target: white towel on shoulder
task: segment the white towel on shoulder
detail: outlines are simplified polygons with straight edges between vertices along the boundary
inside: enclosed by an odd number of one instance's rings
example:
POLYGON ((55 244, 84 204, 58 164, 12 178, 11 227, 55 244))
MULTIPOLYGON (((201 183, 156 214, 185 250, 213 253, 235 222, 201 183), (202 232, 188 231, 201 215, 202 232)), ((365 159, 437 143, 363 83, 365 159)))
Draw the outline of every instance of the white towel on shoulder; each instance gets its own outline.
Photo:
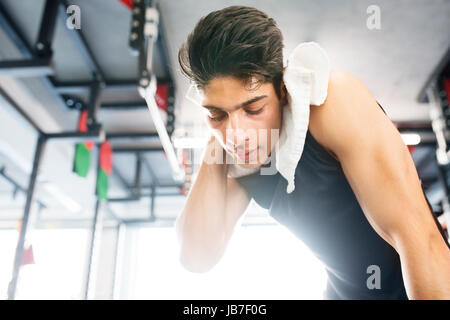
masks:
MULTIPOLYGON (((330 61, 326 53, 322 47, 315 42, 305 42, 299 44, 289 56, 284 73, 283 78, 288 94, 288 104, 284 106, 282 124, 278 147, 278 152, 275 152, 275 164, 277 169, 280 173, 288 182, 286 193, 291 193, 295 188, 295 170, 302 154, 308 128, 310 108, 310 105, 319 106, 324 103, 327 95, 328 84, 330 69, 330 61)), ((243 168, 237 164, 230 164, 228 170, 228 176, 234 178, 252 174, 258 171, 261 167, 251 168, 243 168)), ((270 162, 270 157, 265 163, 270 162)))

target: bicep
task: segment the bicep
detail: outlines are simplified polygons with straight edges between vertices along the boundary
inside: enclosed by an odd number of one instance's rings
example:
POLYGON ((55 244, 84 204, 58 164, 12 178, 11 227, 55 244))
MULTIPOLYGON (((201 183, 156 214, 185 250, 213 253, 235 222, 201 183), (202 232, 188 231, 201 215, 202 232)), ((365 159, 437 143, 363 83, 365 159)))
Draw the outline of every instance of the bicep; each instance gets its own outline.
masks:
POLYGON ((423 233, 434 232, 435 227, 434 222, 422 190, 421 184, 412 158, 397 128, 381 109, 366 87, 357 79, 345 74, 338 74, 330 84, 327 105, 323 109, 318 108, 315 112, 320 114, 316 117, 321 124, 321 129, 318 133, 324 144, 336 154, 341 164, 344 173, 362 209, 368 220, 377 233, 393 246, 395 245, 395 238, 404 237, 414 234, 419 237, 423 233))
POLYGON ((419 178, 412 159, 398 132, 393 131, 389 134, 385 134, 385 138, 381 137, 365 146, 361 146, 360 151, 347 152, 344 157, 341 153, 341 163, 344 173, 368 220, 372 226, 386 241, 395 247, 395 242, 412 234, 418 238, 428 230, 434 227, 434 222, 424 196, 419 178))

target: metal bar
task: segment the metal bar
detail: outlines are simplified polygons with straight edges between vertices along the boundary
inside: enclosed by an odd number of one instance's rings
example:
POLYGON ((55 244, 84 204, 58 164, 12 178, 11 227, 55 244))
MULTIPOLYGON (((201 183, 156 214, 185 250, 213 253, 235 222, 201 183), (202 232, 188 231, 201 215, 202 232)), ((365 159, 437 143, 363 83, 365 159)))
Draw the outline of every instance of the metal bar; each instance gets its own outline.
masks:
POLYGON ((96 272, 98 256, 99 244, 99 240, 101 236, 102 230, 103 211, 100 208, 101 200, 97 199, 95 207, 92 229, 91 234, 91 239, 89 248, 89 252, 87 268, 86 284, 85 286, 84 299, 87 300, 92 298, 95 293, 95 288, 96 272))
MULTIPOLYGON (((158 34, 157 44, 160 52, 160 55, 163 61, 162 61, 164 68, 165 66, 165 71, 171 83, 175 83, 173 81, 173 75, 172 71, 170 67, 170 58, 165 35, 165 31, 163 25, 164 20, 162 19, 161 14, 159 15, 158 34)), ((155 5, 159 13, 160 11, 161 13, 159 2, 155 4, 155 5)))
POLYGON ((416 132, 419 133, 433 133, 432 124, 428 121, 424 121, 426 122, 419 121, 421 122, 394 122, 394 124, 397 128, 399 132, 410 131, 416 132))
MULTIPOLYGON (((105 78, 104 73, 90 48, 82 31, 79 29, 74 28, 73 30, 67 30, 82 57, 87 64, 90 71, 94 74, 94 78, 100 81, 100 82, 104 82, 105 78)), ((61 5, 59 10, 61 19, 65 22, 68 17, 66 11, 69 4, 66 0, 61 0, 61 5)))
POLYGON ((128 44, 130 48, 132 53, 137 55, 139 48, 140 43, 143 41, 143 32, 144 28, 145 20, 146 1, 133 0, 132 20, 131 23, 130 35, 128 44))
POLYGON ((0 176, 1 176, 7 181, 14 186, 16 190, 19 190, 25 193, 27 192, 27 190, 21 186, 15 181, 5 173, 5 168, 4 166, 0 168, 0 176))
POLYGON ((120 224, 121 222, 122 224, 122 219, 118 217, 116 213, 112 210, 110 206, 107 205, 107 202, 104 207, 109 215, 110 216, 120 224))
POLYGON ((152 61, 148 58, 152 56, 152 52, 146 52, 147 47, 147 43, 152 43, 149 45, 149 49, 153 49, 152 44, 153 40, 145 38, 148 38, 142 35, 143 37, 139 42, 138 52, 139 52, 138 56, 139 84, 141 87, 145 87, 149 85, 150 81, 151 73, 151 65, 152 61), (147 66, 150 65, 150 68, 147 66))
POLYGON ((32 126, 39 134, 43 134, 42 130, 39 127, 27 114, 23 111, 7 93, 0 87, 0 94, 7 102, 9 104, 26 120, 28 124, 32 126))
POLYGON ((159 146, 155 147, 157 146, 153 147, 144 147, 140 148, 136 147, 117 147, 113 148, 113 152, 116 153, 138 153, 157 152, 162 152, 165 150, 161 147, 159 146))
POLYGON ((115 251, 114 260, 114 265, 112 279, 112 294, 111 299, 119 299, 121 281, 122 265, 123 261, 124 241, 125 225, 121 222, 117 227, 115 251))
POLYGON ((109 133, 106 133, 106 139, 108 140, 119 139, 123 139, 150 138, 157 138, 159 137, 157 132, 113 132, 109 133))
MULTIPOLYGON (((158 34, 157 45, 162 59, 162 63, 165 68, 166 74, 170 81, 168 83, 168 90, 167 113, 167 132, 170 138, 172 135, 174 130, 175 116, 174 110, 175 104, 175 87, 174 76, 171 68, 170 67, 170 57, 165 34, 164 25, 164 19, 160 16, 158 26, 158 34)), ((161 12, 160 7, 158 2, 155 5, 158 11, 161 12)))
POLYGON ((147 160, 147 159, 144 158, 143 160, 144 164, 147 168, 149 172, 152 179, 152 183, 151 187, 153 188, 154 185, 160 185, 160 183, 150 164, 147 160))
POLYGON ((97 117, 98 111, 100 104, 100 96, 101 88, 102 84, 98 81, 94 81, 91 86, 90 89, 89 101, 88 106, 88 114, 87 125, 89 129, 99 128, 99 125, 97 122, 97 117))
POLYGON ((72 142, 76 142, 74 143, 81 142, 90 141, 101 142, 105 140, 105 135, 103 130, 99 129, 94 131, 88 132, 81 132, 77 131, 71 132, 53 133, 47 134, 44 136, 48 139, 54 139, 67 141, 72 142))
POLYGON ((155 221, 156 220, 155 213, 155 186, 152 186, 151 190, 150 201, 151 201, 150 206, 150 217, 149 217, 151 221, 155 221))
POLYGON ((134 179, 133 192, 135 195, 139 195, 141 191, 140 189, 141 181, 141 175, 142 163, 141 156, 138 152, 136 155, 136 159, 135 164, 136 165, 135 170, 135 175, 134 179))
MULTIPOLYGON (((18 31, 20 30, 0 4, 0 20, 3 30, 6 30, 7 35, 9 36, 12 42, 16 45, 18 49, 25 58, 36 58, 35 52, 28 44, 25 40, 25 37, 18 31)), ((54 86, 53 86, 49 76, 46 77, 41 77, 41 79, 50 92, 53 97, 55 98, 57 103, 62 107, 65 105, 61 98, 56 92, 54 86)), ((23 116, 28 119, 26 115, 22 113, 23 116)), ((42 132, 39 129, 38 132, 42 132)), ((37 128, 37 126, 34 127, 37 128)))
POLYGON ((25 58, 32 58, 33 56, 31 48, 26 41, 22 36, 22 35, 17 32, 18 28, 17 27, 4 8, 0 2, 0 26, 2 29, 14 44, 20 52, 25 58))
MULTIPOLYGON (((161 188, 178 188, 183 186, 185 184, 181 183, 176 184, 178 183, 172 184, 174 183, 168 184, 163 184, 161 183, 156 187, 161 188)), ((150 188, 154 185, 152 184, 150 185, 143 185, 142 184, 141 189, 152 189, 150 188)))
MULTIPOLYGON (((118 171, 117 167, 113 167, 112 174, 113 174, 117 177, 119 181, 123 186, 129 193, 131 197, 136 197, 136 196, 133 191, 132 186, 130 186, 119 170, 118 171)), ((107 200, 110 201, 111 199, 107 200)))
POLYGON ((15 77, 36 77, 48 75, 53 73, 53 69, 51 68, 49 59, 34 59, 30 60, 12 60, 0 61, 0 76, 5 75, 15 77))
POLYGON ((173 133, 174 129, 175 117, 174 109, 175 103, 175 91, 173 82, 168 84, 168 89, 167 110, 167 129, 169 137, 171 137, 173 133))
POLYGON ((109 110, 113 111, 120 110, 135 110, 146 109, 148 108, 144 100, 141 102, 128 102, 108 103, 102 103, 100 106, 101 109, 105 111, 109 110))
MULTIPOLYGON (((55 89, 58 93, 70 93, 74 94, 78 93, 83 92, 89 89, 92 84, 92 81, 70 82, 59 81, 52 78, 52 84, 54 85, 55 89)), ((136 80, 129 80, 131 81, 111 82, 106 80, 104 90, 137 90, 138 85, 136 80)))
POLYGON ((131 187, 128 182, 121 173, 119 169, 115 166, 113 166, 112 174, 114 174, 126 189, 130 189, 131 187))
MULTIPOLYGON (((23 187, 19 184, 12 178, 8 176, 5 172, 6 167, 5 169, 4 165, 1 169, 0 167, 0 176, 1 176, 7 181, 14 186, 15 190, 14 191, 15 194, 18 191, 20 191, 26 194, 27 193, 27 189, 23 187)), ((46 208, 46 205, 40 201, 38 200, 36 200, 39 205, 43 208, 46 208)))
POLYGON ((162 119, 160 114, 153 94, 149 87, 144 88, 142 86, 139 90, 141 95, 146 101, 155 126, 159 135, 161 142, 165 152, 166 157, 169 163, 172 170, 172 178, 175 180, 180 181, 184 180, 185 176, 185 172, 181 167, 174 149, 174 147, 170 138, 166 127, 162 119))
MULTIPOLYGON (((165 193, 156 193, 155 191, 154 197, 168 197, 181 196, 185 197, 186 196, 177 192, 165 193)), ((152 196, 151 192, 150 194, 142 194, 143 197, 148 196, 152 196)))
POLYGON ((51 76, 46 76, 48 77, 41 77, 41 80, 47 88, 51 95, 55 100, 58 105, 63 109, 67 107, 63 99, 56 91, 50 79, 51 79, 51 76))
MULTIPOLYGON (((93 81, 59 81, 55 79, 52 79, 52 83, 58 93, 79 93, 88 90, 92 84, 93 81)), ((123 80, 118 81, 114 80, 105 80, 104 85, 104 90, 117 90, 115 91, 123 90, 127 90, 131 91, 137 90, 138 86, 137 80, 133 79, 123 80)), ((166 84, 170 83, 170 79, 164 78, 157 78, 157 84, 166 84)))
POLYGON ((8 291, 8 299, 11 300, 15 299, 17 284, 18 279, 23 256, 25 239, 30 215, 31 207, 33 200, 34 193, 36 182, 38 172, 40 163, 44 149, 46 140, 43 135, 39 135, 36 146, 34 155, 32 171, 29 180, 29 185, 27 189, 27 195, 24 209, 24 213, 22 219, 22 224, 16 249, 13 270, 12 278, 9 284, 8 291))
POLYGON ((6 75, 14 77, 35 77, 48 75, 54 73, 50 65, 50 59, 46 58, 37 59, 21 60, 10 60, 0 61, 0 75, 6 75))
POLYGON ((40 27, 37 40, 35 47, 35 54, 40 57, 51 57, 52 53, 51 47, 56 25, 56 18, 58 9, 59 1, 57 0, 46 0, 44 9, 41 20, 40 27))
POLYGON ((108 199, 108 203, 121 202, 129 202, 138 201, 140 200, 140 196, 136 195, 133 195, 133 196, 121 198, 112 198, 108 199))

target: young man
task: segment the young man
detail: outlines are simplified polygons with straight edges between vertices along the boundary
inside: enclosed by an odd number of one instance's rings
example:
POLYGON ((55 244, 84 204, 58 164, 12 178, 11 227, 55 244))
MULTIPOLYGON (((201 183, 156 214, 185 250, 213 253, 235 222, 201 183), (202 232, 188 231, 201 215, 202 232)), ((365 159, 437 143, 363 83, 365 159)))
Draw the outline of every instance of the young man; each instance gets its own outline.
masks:
MULTIPOLYGON (((426 199, 412 159, 398 131, 363 84, 356 78, 344 72, 331 71, 329 79, 327 97, 323 105, 310 107, 309 125, 303 152, 296 169, 296 189, 290 194, 286 194, 286 180, 278 173, 274 175, 253 174, 238 178, 231 178, 227 176, 228 164, 203 162, 190 192, 184 209, 175 223, 180 243, 180 257, 182 265, 194 272, 204 272, 214 266, 222 256, 236 224, 252 199, 267 209, 274 218, 294 232, 325 265, 329 277, 326 293, 328 299, 450 299, 450 251, 447 243, 426 199)), ((218 141, 232 158, 244 160, 243 167, 260 167, 271 154, 273 142, 269 140, 271 130, 282 129, 283 110, 287 102, 287 92, 283 80, 282 36, 274 21, 261 11, 249 7, 233 6, 212 13, 201 19, 180 50, 179 57, 182 72, 194 82, 204 95, 203 105, 208 114, 207 120, 212 133, 205 154, 212 153, 218 141), (262 155, 248 148, 247 137, 227 139, 226 129, 234 130, 265 129, 269 134, 265 139, 258 137, 257 149, 268 150, 262 155), (257 156, 257 162, 249 165, 248 160, 257 156)))

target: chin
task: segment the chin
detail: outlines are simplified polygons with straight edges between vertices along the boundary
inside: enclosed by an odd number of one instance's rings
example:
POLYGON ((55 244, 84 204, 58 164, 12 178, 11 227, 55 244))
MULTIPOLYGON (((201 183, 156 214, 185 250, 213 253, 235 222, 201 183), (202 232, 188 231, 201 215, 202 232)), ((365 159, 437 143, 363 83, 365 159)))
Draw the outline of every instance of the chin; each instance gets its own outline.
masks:
POLYGON ((241 159, 236 156, 238 155, 236 155, 232 158, 234 158, 234 163, 238 165, 243 168, 249 169, 252 168, 256 168, 261 166, 267 158, 264 158, 263 161, 251 160, 251 162, 247 163, 246 163, 241 159))
POLYGON ((238 163, 236 164, 243 168, 249 169, 250 168, 256 168, 262 165, 260 164, 262 163, 257 162, 259 163, 251 163, 247 164, 243 163, 238 163))

